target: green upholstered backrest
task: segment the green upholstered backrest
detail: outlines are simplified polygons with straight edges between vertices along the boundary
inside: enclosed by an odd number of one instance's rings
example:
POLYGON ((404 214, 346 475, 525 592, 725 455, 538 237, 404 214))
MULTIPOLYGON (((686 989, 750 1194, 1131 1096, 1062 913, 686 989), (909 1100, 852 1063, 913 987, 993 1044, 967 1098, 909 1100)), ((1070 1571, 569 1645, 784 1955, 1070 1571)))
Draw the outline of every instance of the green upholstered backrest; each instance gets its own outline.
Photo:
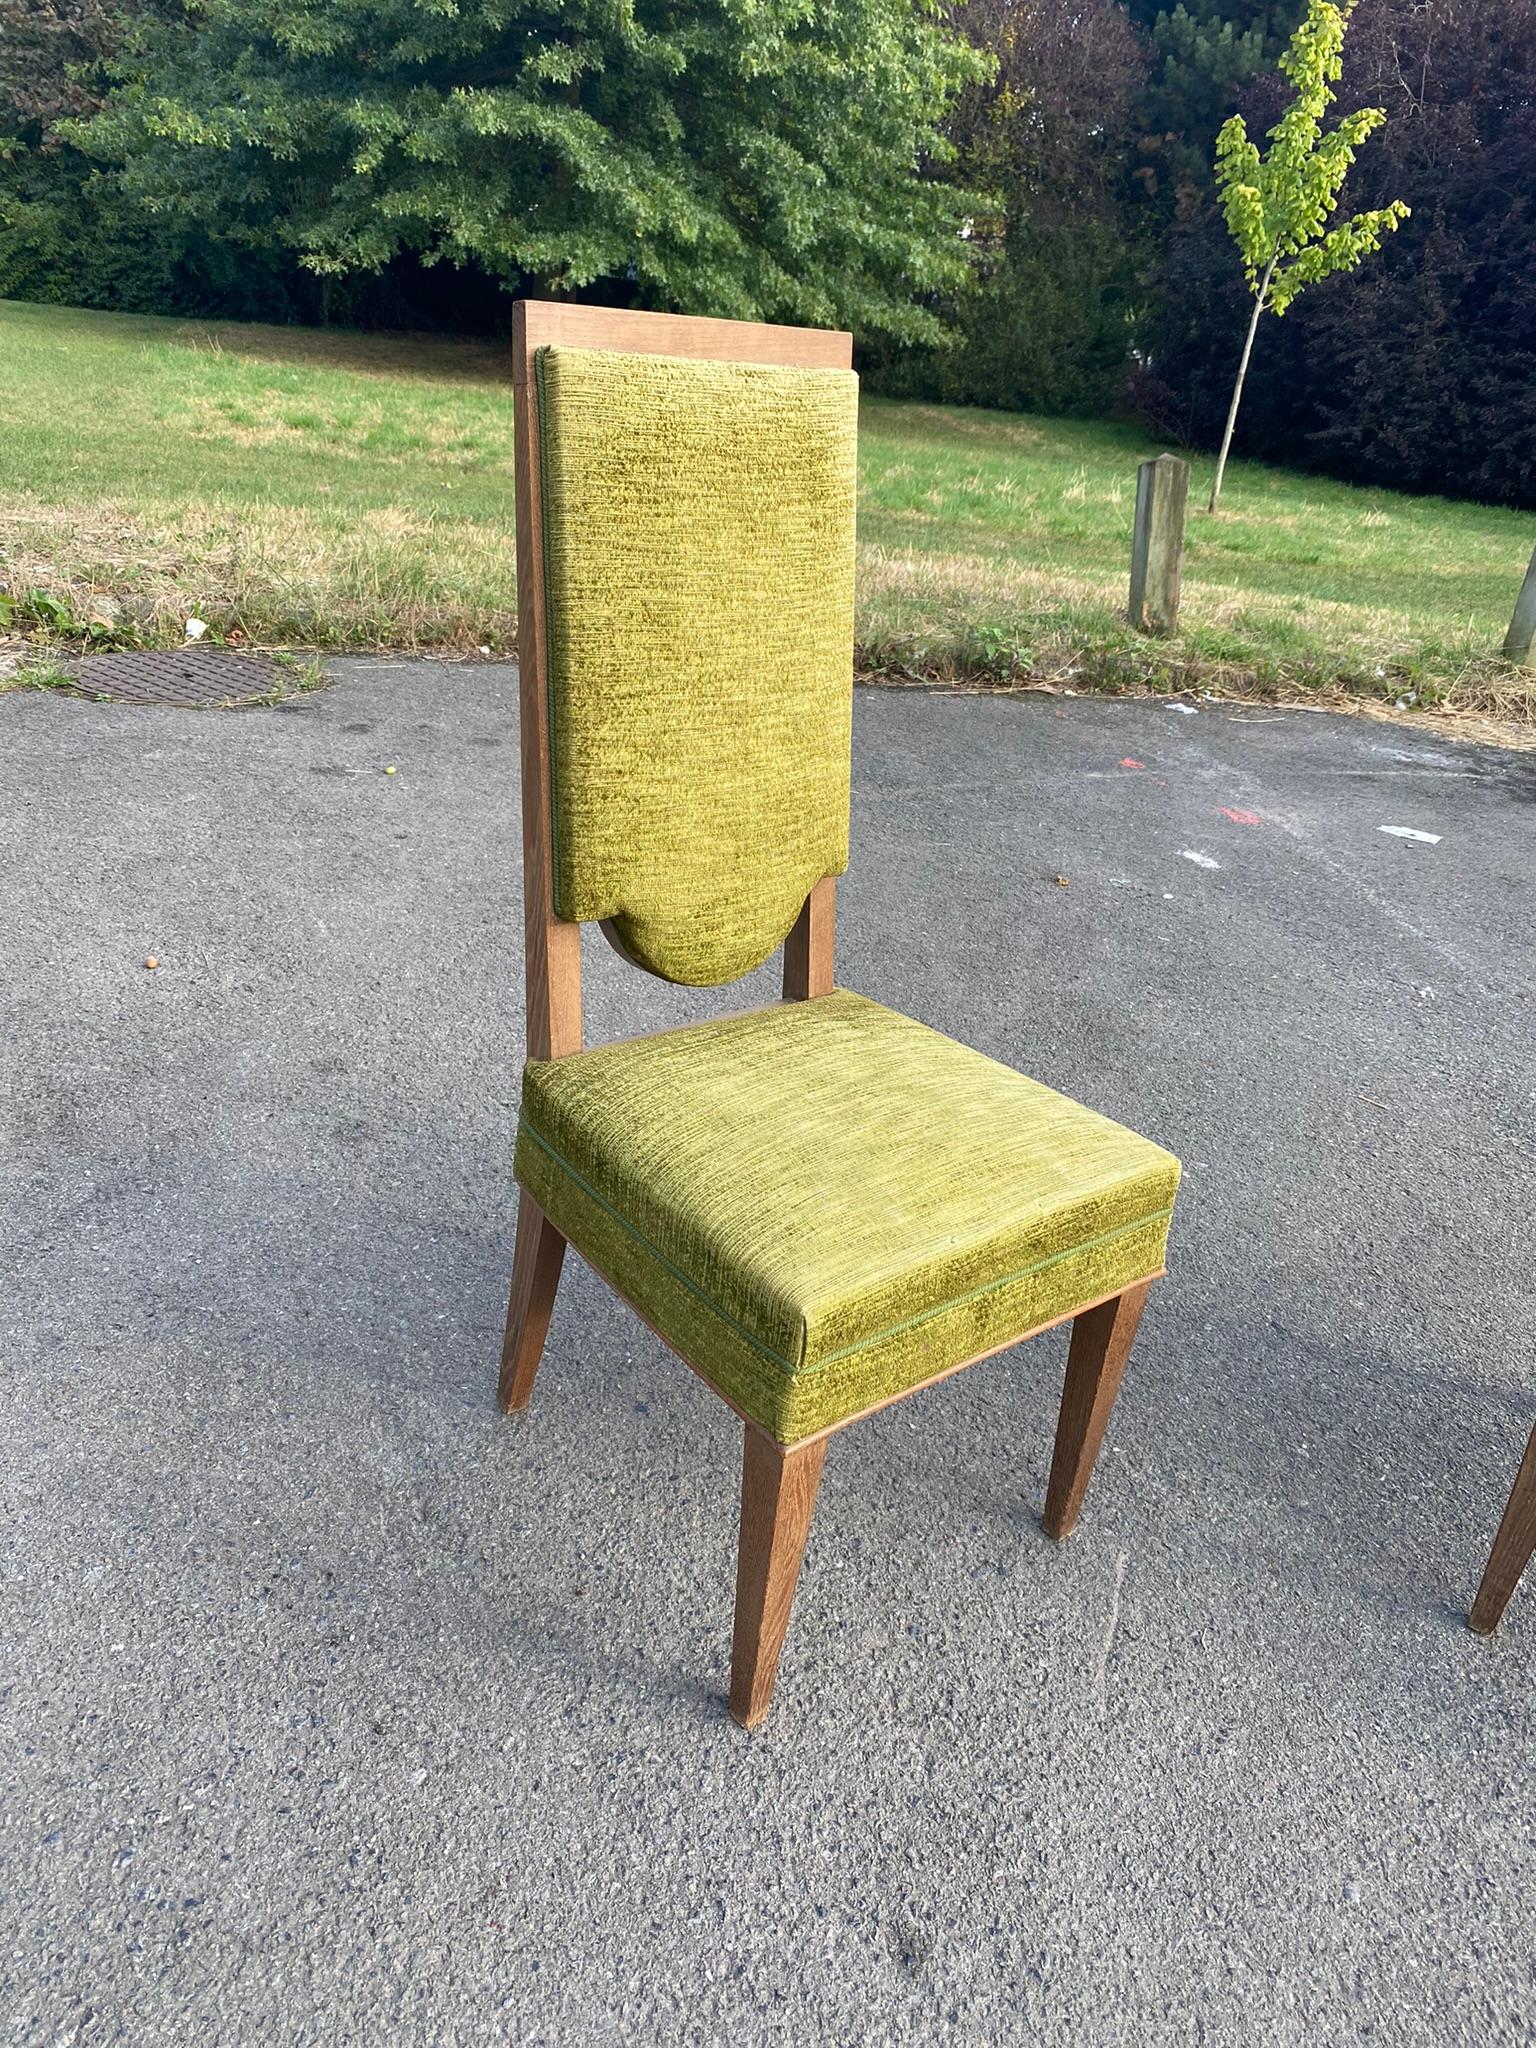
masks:
POLYGON ((554 908, 562 919, 604 921, 630 958, 665 979, 698 986, 734 980, 762 962, 785 937, 812 885, 848 865, 857 380, 851 371, 773 367, 554 346, 535 355, 543 530, 554 908))

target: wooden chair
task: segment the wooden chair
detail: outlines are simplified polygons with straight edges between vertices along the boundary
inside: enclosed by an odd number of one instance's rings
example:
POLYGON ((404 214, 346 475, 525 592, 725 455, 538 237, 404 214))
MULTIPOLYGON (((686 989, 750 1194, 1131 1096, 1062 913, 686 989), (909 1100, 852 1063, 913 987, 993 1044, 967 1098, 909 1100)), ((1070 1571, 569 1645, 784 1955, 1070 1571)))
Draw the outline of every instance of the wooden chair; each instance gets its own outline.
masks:
POLYGON ((528 1049, 515 1164, 521 1194, 499 1398, 508 1411, 529 1403, 568 1242, 742 1418, 745 1433, 730 1712, 749 1728, 768 1712, 829 1436, 869 1412, 1064 1319, 1074 1323, 1045 1512, 1046 1530, 1063 1538, 1075 1524, 1151 1281, 1161 1275, 1179 1164, 1165 1151, 1023 1076, 833 984, 835 876, 847 867, 852 676, 856 389, 848 334, 530 302, 515 307, 516 490, 528 1049), (711 986, 738 978, 783 946, 783 1002, 640 1038, 583 1049, 579 933, 595 921, 625 958, 673 982, 711 986))
POLYGON ((1469 1625, 1478 1634, 1491 1635, 1496 1630, 1515 1589, 1536 1550, 1536 1428, 1533 1428, 1490 1554, 1489 1560, 1469 1617, 1469 1625))

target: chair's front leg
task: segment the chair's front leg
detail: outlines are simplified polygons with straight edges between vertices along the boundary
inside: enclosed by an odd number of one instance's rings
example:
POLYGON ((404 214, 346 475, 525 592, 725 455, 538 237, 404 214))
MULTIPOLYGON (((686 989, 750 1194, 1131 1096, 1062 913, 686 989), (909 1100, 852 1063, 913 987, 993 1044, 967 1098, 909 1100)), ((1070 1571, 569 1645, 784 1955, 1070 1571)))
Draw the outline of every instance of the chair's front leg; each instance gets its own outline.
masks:
POLYGON ((551 1318, 566 1241, 526 1191, 520 1191, 513 1270, 497 1397, 503 1410, 511 1412, 525 1408, 529 1402, 551 1318))
POLYGON ((1472 1629, 1481 1634, 1493 1634, 1516 1586, 1536 1550, 1536 1427, 1532 1431, 1468 1622, 1472 1629))
POLYGON ((1110 1414, 1126 1368, 1142 1309, 1151 1285, 1150 1279, 1075 1317, 1043 1522, 1047 1535, 1059 1540, 1070 1534, 1077 1521, 1110 1414))
POLYGON ((746 1728, 755 1728, 768 1713, 824 1462, 826 1442, 823 1438, 799 1447, 783 1447, 749 1423, 745 1428, 739 1549, 730 1697, 730 1714, 746 1728))

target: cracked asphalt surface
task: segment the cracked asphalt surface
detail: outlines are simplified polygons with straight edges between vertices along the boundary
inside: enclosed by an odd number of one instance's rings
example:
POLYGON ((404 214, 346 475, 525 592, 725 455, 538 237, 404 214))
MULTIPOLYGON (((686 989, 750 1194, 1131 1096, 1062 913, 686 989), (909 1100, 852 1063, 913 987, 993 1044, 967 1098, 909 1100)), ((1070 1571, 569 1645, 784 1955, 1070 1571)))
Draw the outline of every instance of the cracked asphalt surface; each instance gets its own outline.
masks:
MULTIPOLYGON (((4 1049, 0 1469, 5 1511, 0 2037, 17 2044, 923 2043, 1504 2044, 1536 2039, 1536 1586, 1523 1589, 1491 1644, 1462 1625, 1536 1404, 1535 760, 1364 720, 1269 710, 859 691, 853 869, 840 893, 840 978, 1140 1127, 1187 1162, 1168 1279, 1155 1291, 1079 1533, 1058 1550, 1037 1526, 1066 1340, 1057 1332, 884 1413, 833 1444, 772 1720, 750 1739, 724 1713, 739 1436, 733 1419, 578 1263, 568 1266, 534 1409, 521 1427, 498 1418, 492 1396, 509 1261, 521 1010, 514 677, 506 667, 335 661, 327 691, 248 714, 115 708, 38 693, 0 700, 4 1049)), ((625 970, 597 940, 587 951, 589 1035, 608 1037, 709 1008, 625 970)))

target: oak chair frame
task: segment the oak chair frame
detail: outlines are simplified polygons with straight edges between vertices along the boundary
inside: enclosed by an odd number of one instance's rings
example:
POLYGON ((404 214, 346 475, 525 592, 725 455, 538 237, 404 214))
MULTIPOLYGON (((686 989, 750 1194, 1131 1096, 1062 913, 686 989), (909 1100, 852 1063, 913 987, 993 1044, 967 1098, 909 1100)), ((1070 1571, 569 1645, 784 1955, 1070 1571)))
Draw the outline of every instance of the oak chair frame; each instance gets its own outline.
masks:
MULTIPOLYGON (((694 359, 847 370, 852 364, 852 336, 841 332, 521 300, 513 309, 515 481, 527 1056, 553 1060, 583 1049, 580 925, 556 915, 553 893, 546 627, 538 418, 533 366, 537 349, 558 344, 694 359)), ((830 1436, 895 1400, 1069 1319, 1073 1327, 1043 1521, 1047 1535, 1064 1540, 1076 1524, 1150 1286, 1161 1268, 1112 1296, 1083 1304, 786 1447, 731 1402, 744 1424, 739 1550, 729 1703, 732 1716, 747 1729, 767 1715, 830 1436)), ((567 1241, 526 1190, 520 1190, 511 1287, 499 1383, 499 1405, 512 1414, 528 1407, 549 1327, 567 1241)), ((830 875, 813 885, 783 946, 783 1001, 793 1002, 827 994, 834 988, 836 882, 830 875)))

